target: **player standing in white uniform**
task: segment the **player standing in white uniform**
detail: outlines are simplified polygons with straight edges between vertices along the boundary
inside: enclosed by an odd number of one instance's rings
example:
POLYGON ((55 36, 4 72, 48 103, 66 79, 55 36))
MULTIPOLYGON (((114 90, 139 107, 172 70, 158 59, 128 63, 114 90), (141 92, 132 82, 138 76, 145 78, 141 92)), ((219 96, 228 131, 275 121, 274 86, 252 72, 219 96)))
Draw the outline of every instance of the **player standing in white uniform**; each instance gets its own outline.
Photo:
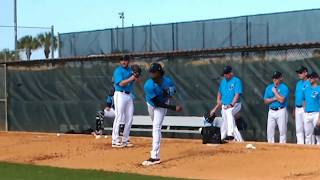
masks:
POLYGON ((210 114, 214 114, 217 107, 218 106, 222 106, 221 115, 222 113, 222 123, 220 128, 221 134, 221 139, 224 140, 234 140, 234 139, 239 142, 240 142, 244 141, 236 125, 235 120, 235 116, 241 109, 241 104, 240 99, 243 91, 242 88, 242 83, 240 79, 233 74, 231 66, 225 66, 223 70, 223 74, 221 74, 225 77, 221 80, 218 93, 217 96, 217 105, 213 110, 211 110, 210 114))
POLYGON ((153 121, 152 134, 153 139, 152 144, 151 156, 147 161, 143 161, 142 165, 147 166, 161 163, 160 162, 160 152, 161 132, 162 124, 165 116, 168 109, 179 112, 183 109, 177 105, 169 105, 169 99, 175 94, 176 88, 174 82, 168 76, 164 76, 164 71, 162 67, 159 63, 152 63, 149 70, 151 78, 147 80, 144 86, 145 98, 147 103, 149 115, 151 116, 151 120, 153 121))
POLYGON ((308 76, 307 78, 308 73, 308 69, 305 67, 304 66, 300 66, 296 72, 300 80, 297 82, 295 90, 295 106, 293 114, 294 116, 295 121, 296 131, 297 144, 304 144, 305 142, 305 124, 304 117, 305 111, 303 105, 304 102, 303 99, 304 90, 310 86, 310 82, 308 80, 308 76))
POLYGON ((268 104, 269 108, 267 124, 267 137, 268 143, 273 143, 275 142, 274 138, 275 132, 275 126, 278 125, 280 135, 280 139, 279 142, 282 143, 286 143, 286 139, 288 116, 287 110, 289 94, 289 90, 287 86, 282 82, 283 80, 282 73, 277 71, 275 71, 272 76, 273 82, 266 87, 264 95, 264 104, 268 104))
MULTIPOLYGON (((305 89, 303 96, 303 98, 305 101, 305 113, 304 117, 305 127, 305 144, 312 144, 314 143, 313 138, 314 127, 319 126, 319 122, 320 100, 320 86, 318 85, 319 77, 317 73, 313 72, 309 75, 311 85, 305 89)), ((320 136, 316 135, 315 137, 317 145, 320 145, 320 136)))
POLYGON ((133 119, 134 106, 133 103, 133 96, 132 94, 134 81, 138 80, 138 79, 129 66, 130 57, 126 55, 121 58, 120 62, 120 66, 115 69, 113 75, 114 84, 115 90, 114 97, 115 115, 115 119, 113 124, 112 141, 112 147, 127 147, 132 146, 129 140, 129 136, 133 119), (120 122, 125 122, 122 140, 119 135, 120 126, 120 122))

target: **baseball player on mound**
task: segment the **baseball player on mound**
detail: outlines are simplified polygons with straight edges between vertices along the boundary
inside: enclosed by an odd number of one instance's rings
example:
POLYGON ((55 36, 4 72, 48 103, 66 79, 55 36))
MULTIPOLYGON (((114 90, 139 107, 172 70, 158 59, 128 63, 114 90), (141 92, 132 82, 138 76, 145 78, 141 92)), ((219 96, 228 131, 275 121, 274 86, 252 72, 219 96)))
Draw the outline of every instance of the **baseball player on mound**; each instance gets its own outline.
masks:
POLYGON ((221 115, 222 113, 222 123, 220 128, 221 132, 221 140, 235 140, 239 142, 244 141, 236 125, 235 120, 235 116, 241 109, 241 104, 240 99, 243 91, 242 88, 242 83, 240 79, 233 74, 231 66, 225 66, 223 70, 223 74, 221 74, 225 77, 221 80, 217 96, 217 104, 213 110, 211 110, 210 114, 214 114, 218 106, 222 106, 221 115))
POLYGON ((282 143, 286 143, 287 124, 288 120, 287 106, 288 106, 289 91, 288 87, 282 82, 283 80, 282 73, 277 71, 275 71, 272 76, 273 82, 266 87, 264 95, 264 103, 269 105, 269 109, 267 123, 267 137, 268 143, 274 143, 275 127, 277 123, 278 126, 280 135, 280 139, 279 142, 282 143))
POLYGON ((121 58, 120 62, 120 66, 115 69, 113 75, 114 84, 115 90, 114 97, 115 115, 115 119, 113 124, 112 141, 112 147, 128 147, 132 146, 129 140, 129 136, 131 128, 133 117, 134 108, 133 101, 133 94, 132 96, 134 82, 138 80, 142 69, 136 68, 134 72, 132 67, 129 68, 130 58, 127 54, 121 58), (119 135, 120 126, 120 122, 125 122, 122 140, 119 135))
POLYGON ((308 74, 308 69, 305 67, 304 66, 300 66, 296 72, 300 80, 297 82, 295 92, 295 106, 293 114, 294 116, 295 121, 296 131, 297 144, 304 144, 305 142, 305 127, 304 123, 305 123, 304 119, 304 115, 305 113, 303 105, 304 101, 303 100, 304 90, 311 86, 307 76, 308 74))
MULTIPOLYGON (((305 135, 305 144, 313 144, 313 136, 314 128, 319 125, 318 123, 320 107, 320 86, 318 85, 319 77, 317 73, 313 72, 309 75, 311 85, 305 89, 303 96, 303 98, 305 101, 305 113, 304 117, 305 135)), ((319 135, 315 135, 316 141, 317 141, 317 145, 320 145, 320 137, 319 135)))
POLYGON ((147 80, 144 86, 145 98, 147 103, 149 115, 150 115, 153 122, 153 129, 152 134, 153 140, 152 144, 151 157, 147 160, 142 163, 142 165, 147 166, 161 163, 160 162, 160 151, 161 133, 162 123, 166 114, 167 110, 168 109, 179 112, 183 109, 177 105, 169 105, 169 100, 174 94, 176 90, 174 82, 168 76, 164 76, 164 71, 162 67, 159 63, 152 63, 149 70, 151 78, 147 80))

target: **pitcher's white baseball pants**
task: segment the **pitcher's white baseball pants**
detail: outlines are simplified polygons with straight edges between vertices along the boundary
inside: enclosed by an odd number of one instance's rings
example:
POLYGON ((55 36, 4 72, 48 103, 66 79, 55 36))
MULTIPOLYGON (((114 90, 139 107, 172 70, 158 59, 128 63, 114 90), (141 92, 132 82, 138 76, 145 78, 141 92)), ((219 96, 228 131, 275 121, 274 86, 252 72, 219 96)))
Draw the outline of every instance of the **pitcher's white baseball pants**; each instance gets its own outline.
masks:
POLYGON ((148 111, 150 116, 153 123, 153 127, 152 136, 153 138, 151 154, 151 158, 156 159, 160 159, 160 152, 161 134, 161 130, 163 121, 165 116, 167 112, 167 109, 159 107, 154 107, 148 104, 148 111))
POLYGON ((241 103, 237 103, 231 108, 225 109, 226 107, 226 105, 222 105, 222 111, 221 109, 222 119, 222 123, 220 128, 221 134, 221 139, 227 138, 225 137, 227 136, 232 136, 234 137, 236 141, 241 142, 243 141, 243 139, 236 125, 234 116, 241 110, 241 103))
POLYGON ((115 113, 115 119, 113 125, 112 139, 112 143, 120 143, 121 141, 120 137, 119 136, 119 128, 120 122, 124 122, 125 126, 123 134, 122 142, 126 142, 129 141, 129 137, 132 123, 133 119, 133 114, 134 110, 133 99, 131 95, 123 92, 115 91, 114 97, 115 113))

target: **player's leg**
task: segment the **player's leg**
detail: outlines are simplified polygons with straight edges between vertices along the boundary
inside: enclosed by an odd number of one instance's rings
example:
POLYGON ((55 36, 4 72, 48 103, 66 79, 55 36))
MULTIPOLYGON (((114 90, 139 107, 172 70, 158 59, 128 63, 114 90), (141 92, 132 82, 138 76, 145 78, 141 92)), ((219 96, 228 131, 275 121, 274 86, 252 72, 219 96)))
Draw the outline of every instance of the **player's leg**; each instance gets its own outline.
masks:
POLYGON ((127 105, 125 111, 125 124, 123 134, 123 142, 128 146, 132 146, 132 144, 129 144, 129 137, 130 133, 133 120, 134 106, 132 97, 130 96, 127 102, 127 105))
POLYGON ((304 109, 302 108, 295 108, 295 120, 296 132, 297 144, 304 144, 304 118, 303 120, 304 113, 304 109))
POLYGON ((160 159, 160 152, 161 134, 161 130, 163 121, 167 110, 163 108, 155 108, 154 111, 153 127, 153 131, 152 134, 153 138, 151 154, 151 158, 156 159, 160 159))
MULTIPOLYGON (((319 119, 319 113, 317 112, 312 113, 313 115, 312 114, 313 118, 313 128, 316 127, 318 119, 319 119)), ((317 145, 320 145, 320 136, 318 135, 314 135, 316 142, 317 145)))
POLYGON ((233 121, 233 132, 235 140, 239 142, 243 142, 244 141, 241 134, 238 129, 235 122, 235 115, 239 113, 241 109, 241 105, 240 103, 236 103, 234 107, 233 107, 231 111, 232 111, 233 121))
POLYGON ((232 113, 232 109, 234 108, 229 108, 225 110, 225 112, 227 123, 227 136, 234 136, 234 125, 235 127, 234 121, 234 117, 232 113))
POLYGON ((276 119, 279 130, 279 143, 286 143, 287 133, 287 124, 288 120, 287 109, 285 108, 278 110, 277 117, 277 119, 276 119))
POLYGON ((269 110, 268 114, 267 125, 267 137, 268 143, 274 143, 275 128, 276 124, 275 113, 277 111, 269 110))
POLYGON ((309 144, 309 145, 314 143, 313 138, 313 133, 314 127, 313 122, 313 118, 311 113, 305 113, 304 116, 304 121, 305 137, 305 144, 309 144))
POLYGON ((227 136, 227 119, 225 111, 224 106, 222 106, 221 114, 222 116, 222 120, 220 130, 221 136, 221 140, 225 139, 227 136))
POLYGON ((123 121, 124 115, 125 104, 125 100, 122 93, 116 91, 114 95, 115 114, 115 117, 113 125, 112 138, 112 142, 113 146, 121 146, 121 140, 119 136, 119 122, 123 121))

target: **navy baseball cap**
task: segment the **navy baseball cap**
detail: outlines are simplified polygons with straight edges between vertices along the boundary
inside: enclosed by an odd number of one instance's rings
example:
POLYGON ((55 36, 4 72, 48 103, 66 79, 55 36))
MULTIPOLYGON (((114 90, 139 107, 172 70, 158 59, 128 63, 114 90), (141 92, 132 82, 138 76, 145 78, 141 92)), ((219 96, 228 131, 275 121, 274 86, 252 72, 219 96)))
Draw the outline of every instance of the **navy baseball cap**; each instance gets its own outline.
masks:
POLYGON ((122 56, 120 60, 123 61, 129 61, 130 60, 130 56, 129 55, 126 55, 122 56))
POLYGON ((282 73, 278 71, 274 71, 272 75, 272 78, 275 79, 280 79, 278 78, 282 77, 282 73))
POLYGON ((232 67, 228 65, 224 67, 223 70, 222 76, 226 74, 228 74, 232 72, 232 67))
POLYGON ((305 66, 301 66, 295 71, 300 74, 300 73, 307 72, 308 72, 308 70, 305 66))
POLYGON ((162 72, 163 71, 162 66, 158 63, 152 63, 149 69, 149 72, 153 73, 158 72, 162 72))
POLYGON ((312 73, 308 75, 308 78, 319 78, 319 76, 316 72, 312 72, 312 73))

